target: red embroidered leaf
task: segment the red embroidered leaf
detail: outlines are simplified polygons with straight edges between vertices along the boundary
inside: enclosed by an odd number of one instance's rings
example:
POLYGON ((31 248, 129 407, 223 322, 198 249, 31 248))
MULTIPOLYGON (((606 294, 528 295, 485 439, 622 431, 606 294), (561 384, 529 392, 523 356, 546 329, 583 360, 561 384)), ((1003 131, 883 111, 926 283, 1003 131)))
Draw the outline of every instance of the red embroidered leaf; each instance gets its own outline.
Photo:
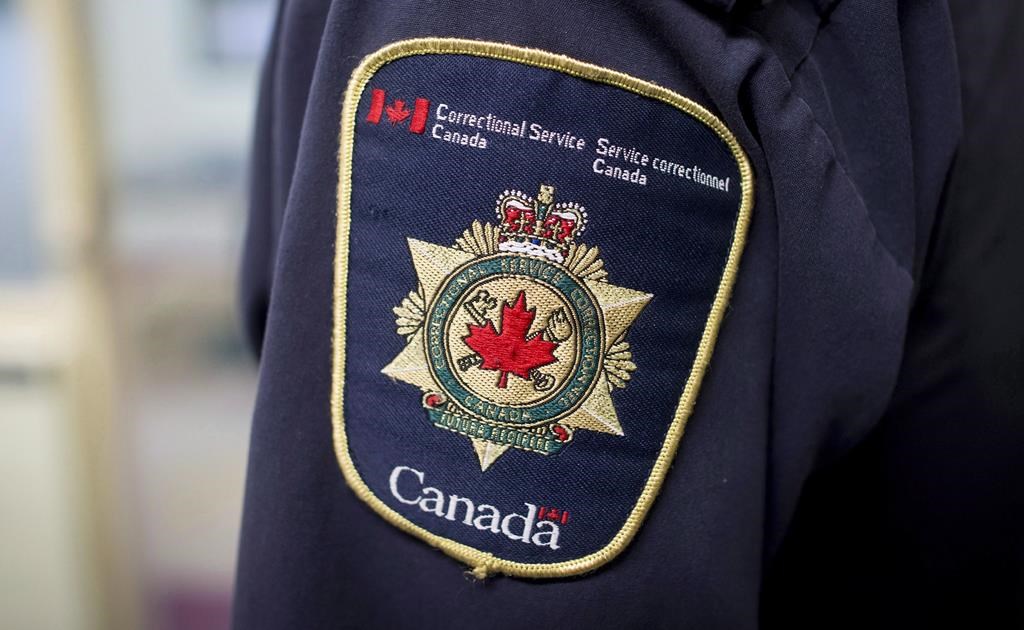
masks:
POLYGON ((392 105, 388 105, 385 109, 386 114, 390 123, 394 125, 405 121, 412 113, 406 106, 404 100, 396 99, 392 105))
POLYGON ((528 381, 530 371, 557 361, 553 353, 559 344, 542 338, 539 333, 529 338, 526 336, 536 315, 536 309, 527 309, 525 291, 520 291, 513 305, 504 304, 502 308, 501 333, 497 332, 492 322, 488 321, 485 325, 468 324, 469 333, 463 341, 483 359, 480 369, 499 371, 498 388, 506 388, 509 372, 528 381))

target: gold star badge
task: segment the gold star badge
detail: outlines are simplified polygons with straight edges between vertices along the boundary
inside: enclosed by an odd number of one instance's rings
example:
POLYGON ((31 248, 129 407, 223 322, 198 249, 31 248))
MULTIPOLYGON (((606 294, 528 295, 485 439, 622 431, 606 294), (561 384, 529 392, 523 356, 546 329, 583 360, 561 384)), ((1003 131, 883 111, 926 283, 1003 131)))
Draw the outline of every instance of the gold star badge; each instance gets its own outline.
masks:
POLYGON ((584 207, 573 203, 553 203, 554 188, 544 185, 535 199, 517 191, 505 191, 497 201, 498 226, 476 221, 449 247, 407 238, 418 286, 394 308, 398 333, 406 338, 406 346, 381 372, 420 389, 429 420, 437 427, 463 435, 472 442, 482 470, 486 470, 511 447, 543 455, 554 455, 570 444, 577 429, 620 435, 624 433, 613 403, 612 390, 625 387, 636 369, 626 334, 653 295, 611 284, 597 248, 576 242, 588 219, 584 207))

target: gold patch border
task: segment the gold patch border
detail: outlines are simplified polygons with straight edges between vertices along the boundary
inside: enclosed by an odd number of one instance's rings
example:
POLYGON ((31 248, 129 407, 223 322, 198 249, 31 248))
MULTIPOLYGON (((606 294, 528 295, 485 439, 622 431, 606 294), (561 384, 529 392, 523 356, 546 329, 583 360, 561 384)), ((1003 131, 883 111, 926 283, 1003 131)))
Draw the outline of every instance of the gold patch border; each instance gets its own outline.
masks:
POLYGON ((753 174, 747 158, 735 137, 721 121, 702 106, 671 90, 617 71, 556 54, 502 43, 452 38, 419 38, 398 41, 382 48, 364 58, 352 74, 343 102, 339 148, 339 173, 334 271, 333 357, 331 407, 335 453, 346 481, 354 493, 389 523, 473 567, 472 573, 479 578, 496 573, 525 578, 552 578, 572 576, 591 571, 613 559, 626 548, 638 531, 659 491, 677 450, 712 352, 738 269, 752 212, 753 200, 753 174), (614 86, 670 105, 695 118, 711 129, 726 143, 736 160, 741 177, 741 202, 729 255, 697 351, 695 359, 661 449, 642 490, 624 524, 606 545, 597 551, 575 559, 553 563, 526 563, 507 560, 433 533, 407 519, 378 498, 361 478, 350 455, 343 417, 348 262, 351 213, 352 150, 354 145, 357 107, 365 87, 378 70, 388 63, 406 57, 427 54, 456 54, 498 59, 561 72, 574 77, 614 86))

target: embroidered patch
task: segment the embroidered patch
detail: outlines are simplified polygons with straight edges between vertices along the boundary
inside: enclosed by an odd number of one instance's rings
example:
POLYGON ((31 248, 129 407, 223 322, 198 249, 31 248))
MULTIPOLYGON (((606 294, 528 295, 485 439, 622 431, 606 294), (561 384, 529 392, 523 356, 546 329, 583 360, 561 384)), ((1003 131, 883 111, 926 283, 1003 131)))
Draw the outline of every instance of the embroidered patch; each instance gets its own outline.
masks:
POLYGON ((752 204, 750 167, 733 136, 712 114, 676 93, 619 73, 544 52, 467 40, 425 39, 392 44, 364 60, 351 79, 343 110, 338 208, 332 416, 336 452, 347 484, 386 520, 471 565, 478 576, 496 572, 529 577, 557 577, 590 571, 617 555, 635 535, 663 481, 691 411, 737 269, 752 204))

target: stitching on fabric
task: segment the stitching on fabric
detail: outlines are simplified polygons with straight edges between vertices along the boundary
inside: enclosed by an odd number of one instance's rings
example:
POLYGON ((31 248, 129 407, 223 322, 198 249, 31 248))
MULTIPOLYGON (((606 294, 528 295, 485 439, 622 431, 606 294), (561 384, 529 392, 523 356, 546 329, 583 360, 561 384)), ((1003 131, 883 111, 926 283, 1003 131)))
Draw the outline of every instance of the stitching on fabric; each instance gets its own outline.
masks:
POLYGON ((472 574, 480 579, 494 573, 533 578, 570 576, 590 571, 616 557, 635 536, 661 486, 676 452, 696 400, 696 395, 709 362, 737 272, 751 217, 753 204, 753 174, 748 160, 737 140, 721 121, 702 106, 671 90, 616 71, 556 54, 499 43, 447 38, 424 38, 396 42, 366 57, 353 74, 345 94, 339 145, 339 180, 337 196, 331 411, 336 455, 346 481, 356 495, 388 522, 473 567, 472 574), (526 563, 507 560, 433 533, 405 518, 377 497, 361 478, 349 452, 343 414, 348 263, 351 211, 350 202, 357 105, 370 78, 387 63, 404 57, 425 54, 456 54, 498 59, 561 72, 568 75, 617 87, 670 105, 700 121, 726 143, 736 161, 741 177, 741 201, 729 254, 686 383, 664 441, 644 486, 623 526, 602 549, 576 559, 553 563, 526 563))

